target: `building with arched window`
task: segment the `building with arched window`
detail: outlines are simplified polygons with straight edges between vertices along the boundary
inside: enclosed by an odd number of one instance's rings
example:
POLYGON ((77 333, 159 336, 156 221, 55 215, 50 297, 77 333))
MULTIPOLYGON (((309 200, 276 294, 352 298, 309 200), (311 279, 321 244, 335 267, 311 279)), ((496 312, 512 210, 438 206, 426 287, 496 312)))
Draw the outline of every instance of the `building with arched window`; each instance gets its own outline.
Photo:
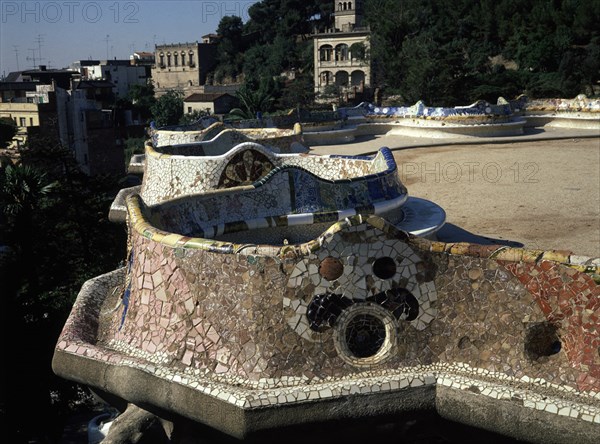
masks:
POLYGON ((314 84, 315 92, 324 92, 327 85, 334 85, 340 88, 341 92, 356 97, 369 92, 372 83, 371 74, 371 65, 369 57, 369 43, 370 29, 362 24, 363 14, 363 0, 345 1, 334 0, 334 22, 333 27, 314 34, 314 84))
POLYGON ((155 64, 152 68, 152 76, 157 97, 172 89, 181 90, 188 94, 201 91, 201 86, 205 84, 208 72, 216 65, 216 45, 214 39, 209 35, 203 37, 203 42, 169 44, 157 45, 155 49, 155 64))

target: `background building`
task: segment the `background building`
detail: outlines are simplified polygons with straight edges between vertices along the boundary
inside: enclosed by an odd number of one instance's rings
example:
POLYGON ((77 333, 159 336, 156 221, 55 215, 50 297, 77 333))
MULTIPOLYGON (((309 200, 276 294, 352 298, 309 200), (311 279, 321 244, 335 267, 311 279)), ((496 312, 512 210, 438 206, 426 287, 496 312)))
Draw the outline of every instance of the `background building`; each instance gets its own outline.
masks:
POLYGON ((173 89, 183 91, 185 96, 197 92, 203 92, 201 86, 206 83, 207 74, 216 65, 216 43, 207 37, 206 41, 211 43, 184 43, 157 45, 155 52, 155 64, 152 70, 152 78, 155 89, 155 95, 159 97, 169 90, 173 89))
POLYGON ((107 108, 114 102, 113 83, 103 80, 88 80, 78 81, 71 75, 70 84, 67 88, 60 88, 53 79, 43 77, 49 84, 25 81, 9 82, 0 82, 0 117, 11 118, 19 129, 13 143, 3 155, 17 162, 25 147, 33 151, 45 149, 60 145, 71 150, 81 170, 87 175, 110 174, 122 174, 124 170, 124 161, 122 129, 116 125, 115 110, 107 108))
POLYGON ((113 84, 112 91, 117 98, 126 98, 128 94, 130 87, 134 85, 145 85, 148 81, 148 76, 145 66, 137 65, 132 65, 131 60, 81 60, 73 63, 71 68, 79 72, 83 80, 104 80, 113 84))
POLYGON ((239 106, 239 100, 235 97, 226 93, 194 93, 184 99, 184 113, 190 113, 197 111, 207 112, 210 114, 226 114, 233 108, 239 106))
POLYGON ((136 66, 143 66, 146 71, 146 78, 151 78, 151 69, 155 62, 155 53, 151 52, 138 51, 133 53, 130 57, 130 64, 136 66))
POLYGON ((369 92, 372 84, 369 51, 370 45, 369 40, 370 32, 369 28, 363 25, 363 4, 362 0, 343 2, 335 1, 334 23, 333 27, 316 33, 313 37, 314 41, 314 87, 316 93, 323 93, 328 85, 336 86, 348 97, 356 98, 369 92))

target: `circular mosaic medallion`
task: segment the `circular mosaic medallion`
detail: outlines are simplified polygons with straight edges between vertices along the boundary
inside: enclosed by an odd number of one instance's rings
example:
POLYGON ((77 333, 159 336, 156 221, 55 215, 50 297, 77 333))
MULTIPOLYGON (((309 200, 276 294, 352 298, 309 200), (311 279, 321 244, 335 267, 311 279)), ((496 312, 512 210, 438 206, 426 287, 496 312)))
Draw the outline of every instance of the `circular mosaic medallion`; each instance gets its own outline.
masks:
POLYGON ((386 309, 374 303, 360 303, 351 306, 344 310, 338 319, 335 326, 334 341, 337 352, 342 359, 352 365, 361 367, 374 365, 384 362, 391 354, 396 342, 396 334, 397 326, 395 317, 386 309))

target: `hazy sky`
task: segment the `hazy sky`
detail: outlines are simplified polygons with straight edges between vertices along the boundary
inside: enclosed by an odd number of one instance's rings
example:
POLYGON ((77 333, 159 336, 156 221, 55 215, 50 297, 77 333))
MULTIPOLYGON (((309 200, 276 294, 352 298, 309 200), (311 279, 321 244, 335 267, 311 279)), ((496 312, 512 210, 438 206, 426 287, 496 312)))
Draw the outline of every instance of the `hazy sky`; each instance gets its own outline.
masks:
POLYGON ((0 76, 17 70, 17 49, 19 70, 33 68, 33 56, 36 65, 45 64, 52 68, 68 67, 73 61, 85 59, 128 58, 133 51, 153 51, 155 44, 200 41, 203 35, 214 32, 221 18, 226 15, 239 15, 246 22, 248 8, 258 0, 216 1, 153 1, 149 0, 137 1, 61 1, 10 1, 0 0, 1 17, 0 22, 0 76), (41 41, 41 64, 40 60, 40 45, 37 41, 41 41))

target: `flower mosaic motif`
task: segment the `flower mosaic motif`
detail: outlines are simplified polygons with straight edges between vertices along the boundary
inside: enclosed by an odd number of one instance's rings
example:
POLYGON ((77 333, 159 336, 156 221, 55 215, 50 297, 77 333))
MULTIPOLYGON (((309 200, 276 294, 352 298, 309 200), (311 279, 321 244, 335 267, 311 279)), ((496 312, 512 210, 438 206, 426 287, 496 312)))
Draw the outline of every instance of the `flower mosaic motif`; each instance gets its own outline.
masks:
POLYGON ((270 160, 263 154, 255 150, 250 149, 239 153, 231 159, 225 168, 218 183, 218 188, 228 188, 251 184, 267 175, 274 167, 270 160))

